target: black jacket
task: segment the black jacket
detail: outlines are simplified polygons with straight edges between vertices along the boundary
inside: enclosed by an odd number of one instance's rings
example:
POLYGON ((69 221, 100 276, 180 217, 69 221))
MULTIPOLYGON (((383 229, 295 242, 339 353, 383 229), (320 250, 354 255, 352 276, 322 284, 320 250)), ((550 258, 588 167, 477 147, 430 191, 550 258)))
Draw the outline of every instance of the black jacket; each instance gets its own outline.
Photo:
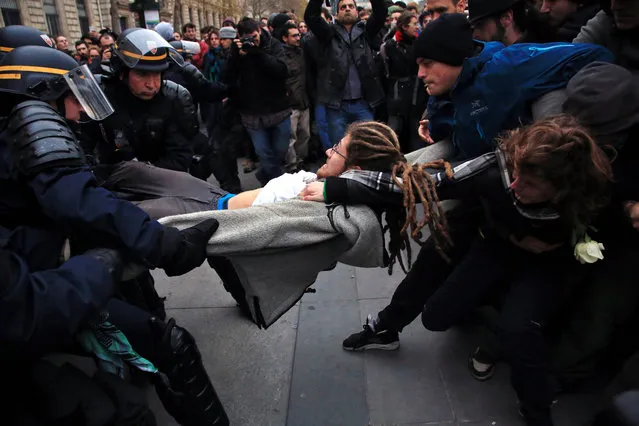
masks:
POLYGON ((328 24, 321 15, 323 0, 310 0, 305 11, 304 19, 319 43, 314 53, 318 67, 318 102, 338 109, 343 98, 344 89, 347 83, 349 64, 354 61, 362 87, 362 95, 372 109, 384 102, 384 92, 382 84, 375 68, 374 53, 379 47, 378 34, 384 25, 387 13, 383 0, 371 0, 373 12, 366 23, 359 21, 351 29, 350 34, 340 23, 328 24))
POLYGON ((304 53, 302 47, 296 47, 283 44, 288 72, 288 77, 286 81, 287 91, 291 108, 301 110, 309 109, 310 103, 307 90, 306 78, 307 74, 304 53))
POLYGON ((241 56, 237 47, 233 44, 230 60, 225 64, 222 74, 222 81, 230 87, 231 91, 230 97, 234 100, 240 112, 255 115, 269 114, 283 111, 289 108, 289 102, 286 89, 286 80, 288 73, 284 51, 282 43, 276 40, 266 31, 262 31, 260 45, 250 50, 247 55, 241 56))
POLYGON ((187 171, 192 162, 193 148, 191 141, 199 131, 199 126, 194 105, 188 91, 183 87, 169 81, 163 81, 161 90, 153 99, 146 101, 133 96, 127 86, 114 78, 105 82, 104 91, 116 112, 101 123, 90 122, 80 126, 80 137, 85 154, 95 155, 98 162, 104 164, 114 164, 136 158, 140 161, 148 162, 158 167, 179 171, 187 171))
POLYGON ((422 111, 425 107, 427 96, 423 86, 417 76, 417 65, 412 51, 414 40, 410 39, 397 41, 393 35, 382 46, 378 57, 381 63, 381 71, 385 81, 388 114, 394 116, 409 116, 411 108, 419 107, 422 111))

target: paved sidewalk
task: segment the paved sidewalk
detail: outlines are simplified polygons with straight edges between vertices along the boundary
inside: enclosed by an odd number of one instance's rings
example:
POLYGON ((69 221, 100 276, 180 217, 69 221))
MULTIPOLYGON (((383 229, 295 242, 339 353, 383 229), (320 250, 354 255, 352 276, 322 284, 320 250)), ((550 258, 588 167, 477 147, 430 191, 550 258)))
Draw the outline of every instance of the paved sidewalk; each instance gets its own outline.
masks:
MULTIPOLYGON (((474 380, 466 370, 466 360, 473 338, 457 330, 441 333, 427 332, 417 320, 402 333, 400 350, 392 352, 349 353, 342 350, 341 343, 348 334, 360 330, 367 313, 375 313, 387 303, 401 274, 388 277, 386 271, 355 268, 340 264, 335 270, 321 273, 315 285, 318 293, 305 295, 302 301, 268 330, 261 330, 240 316, 234 302, 222 287, 216 275, 207 265, 181 278, 168 280, 162 273, 155 273, 158 290, 168 298, 169 313, 194 334, 204 357, 206 366, 234 425, 286 425, 290 426, 365 425, 485 425, 514 426, 522 424, 516 413, 515 395, 509 387, 507 366, 499 365, 493 379, 482 384, 474 380)), ((585 424, 598 400, 594 395, 563 397, 555 408, 557 426, 580 426, 585 424)), ((173 421, 158 408, 159 425, 175 425, 173 421)))

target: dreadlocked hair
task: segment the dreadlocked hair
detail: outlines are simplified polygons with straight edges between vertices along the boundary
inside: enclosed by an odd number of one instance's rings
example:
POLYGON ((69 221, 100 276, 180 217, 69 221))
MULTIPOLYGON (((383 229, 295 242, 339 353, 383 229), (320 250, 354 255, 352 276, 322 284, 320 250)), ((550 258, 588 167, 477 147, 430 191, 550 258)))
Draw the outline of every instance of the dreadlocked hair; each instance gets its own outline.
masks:
POLYGON ((412 260, 408 231, 410 227, 410 235, 420 246, 425 243, 421 230, 424 226, 428 225, 437 250, 448 261, 445 250, 453 245, 447 231, 447 223, 437 195, 436 184, 427 169, 444 169, 449 177, 452 177, 452 169, 449 163, 442 160, 419 165, 409 165, 401 152, 398 137, 390 127, 382 123, 371 121, 353 123, 346 129, 346 134, 349 138, 346 155, 349 166, 357 166, 363 170, 367 170, 392 173, 392 178, 403 194, 403 207, 389 208, 384 209, 386 222, 384 233, 389 230, 388 269, 390 275, 397 259, 404 273, 411 266, 412 260), (416 208, 416 201, 421 202, 424 210, 424 217, 418 222, 416 208), (407 251, 407 269, 401 254, 402 249, 407 251))

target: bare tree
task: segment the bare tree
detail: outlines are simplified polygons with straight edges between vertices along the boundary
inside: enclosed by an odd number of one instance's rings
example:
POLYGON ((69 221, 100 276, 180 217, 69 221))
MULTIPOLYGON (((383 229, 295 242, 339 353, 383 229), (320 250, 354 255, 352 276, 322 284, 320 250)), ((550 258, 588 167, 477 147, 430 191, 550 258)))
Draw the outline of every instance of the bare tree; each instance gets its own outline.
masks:
POLYGON ((275 0, 247 0, 246 4, 247 6, 247 11, 250 11, 250 14, 253 18, 258 19, 266 15, 270 12, 277 11, 280 6, 278 6, 278 2, 275 0))

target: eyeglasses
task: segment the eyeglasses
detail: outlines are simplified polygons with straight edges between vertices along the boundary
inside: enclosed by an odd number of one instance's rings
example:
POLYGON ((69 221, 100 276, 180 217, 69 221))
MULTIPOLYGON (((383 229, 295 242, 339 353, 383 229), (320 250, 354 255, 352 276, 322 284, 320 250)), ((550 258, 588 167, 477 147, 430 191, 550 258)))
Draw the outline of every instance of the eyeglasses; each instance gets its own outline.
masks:
POLYGON ((341 157, 348 163, 348 161, 347 157, 342 154, 338 151, 339 145, 339 143, 338 143, 334 145, 330 148, 330 149, 333 154, 336 154, 341 157))

